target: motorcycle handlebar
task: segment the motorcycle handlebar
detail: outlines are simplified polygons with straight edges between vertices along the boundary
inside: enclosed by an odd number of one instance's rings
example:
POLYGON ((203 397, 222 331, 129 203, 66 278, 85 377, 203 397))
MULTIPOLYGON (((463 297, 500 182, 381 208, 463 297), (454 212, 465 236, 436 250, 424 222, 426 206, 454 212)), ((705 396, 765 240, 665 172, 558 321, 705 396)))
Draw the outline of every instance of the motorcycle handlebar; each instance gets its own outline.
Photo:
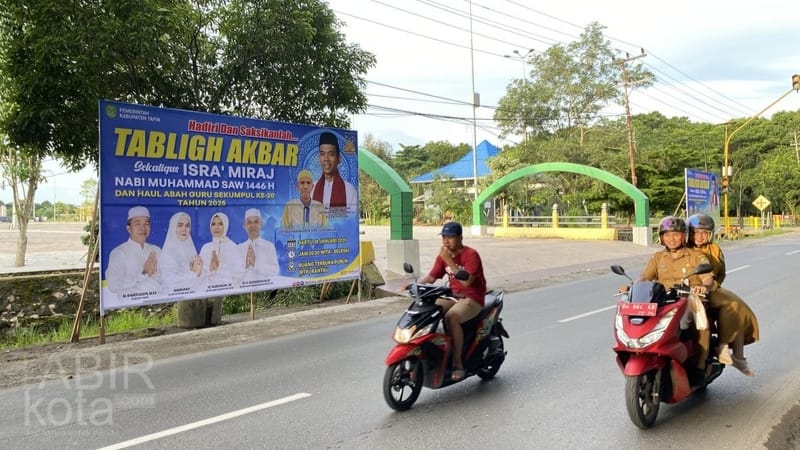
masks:
MULTIPOLYGON (((683 289, 679 288, 675 288, 676 293, 682 296, 686 296, 692 294, 691 290, 683 289)), ((707 294, 693 294, 699 296, 703 298, 707 298, 707 294)))

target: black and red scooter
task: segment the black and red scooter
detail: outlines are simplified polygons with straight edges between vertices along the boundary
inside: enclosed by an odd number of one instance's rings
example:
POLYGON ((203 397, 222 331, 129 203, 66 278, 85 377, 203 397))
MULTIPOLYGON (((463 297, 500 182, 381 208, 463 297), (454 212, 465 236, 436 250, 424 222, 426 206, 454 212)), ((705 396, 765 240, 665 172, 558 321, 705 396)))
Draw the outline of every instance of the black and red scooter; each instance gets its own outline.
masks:
MULTIPOLYGON (((397 344, 390 350, 385 362, 387 366, 383 382, 384 397, 389 406, 398 411, 408 410, 418 398, 423 386, 432 389, 437 389, 457 383, 474 375, 486 380, 494 378, 506 356, 503 340, 509 336, 502 324, 500 313, 503 307, 504 291, 490 291, 486 294, 484 307, 477 317, 462 324, 464 335, 463 358, 466 375, 459 381, 451 380, 453 343, 450 337, 440 326, 444 327, 442 308, 434 302, 440 297, 452 297, 452 292, 448 286, 428 284, 418 284, 414 282, 407 287, 413 300, 398 322, 393 337, 397 344)), ((467 279, 469 275, 463 270, 455 274, 456 279, 467 279)), ((403 269, 408 273, 413 273, 413 268, 406 262, 403 269)))

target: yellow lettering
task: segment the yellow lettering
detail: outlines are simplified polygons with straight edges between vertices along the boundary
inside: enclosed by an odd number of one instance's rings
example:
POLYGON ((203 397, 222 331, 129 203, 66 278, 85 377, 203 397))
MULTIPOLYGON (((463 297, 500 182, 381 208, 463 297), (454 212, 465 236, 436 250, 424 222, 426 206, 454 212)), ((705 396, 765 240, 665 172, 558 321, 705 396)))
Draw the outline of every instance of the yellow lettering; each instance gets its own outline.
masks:
POLYGON ((284 165, 284 143, 279 142, 275 146, 271 163, 273 165, 284 165))
POLYGON ((231 162, 237 163, 241 161, 241 139, 231 139, 230 145, 228 149, 226 160, 227 163, 233 163, 231 162))
POLYGON ((288 144, 284 162, 284 165, 289 166, 297 166, 298 162, 298 154, 299 148, 297 144, 288 144))
POLYGON ((114 132, 117 136, 117 142, 115 150, 115 156, 123 156, 125 152, 126 145, 128 136, 132 133, 132 129, 122 128, 115 128, 114 132))
POLYGON ((180 152, 176 153, 176 139, 177 135, 174 133, 169 133, 166 145, 167 149, 165 157, 167 159, 185 159, 185 139, 186 135, 181 135, 181 147, 180 152))
POLYGON ((222 137, 215 137, 213 136, 208 139, 206 155, 206 161, 213 162, 217 162, 221 161, 222 155, 222 148, 224 140, 222 137))
POLYGON ((256 150, 258 145, 258 141, 246 140, 245 143, 245 147, 241 163, 256 163, 256 150))
POLYGON ((146 157, 146 134, 144 130, 133 130, 126 154, 127 157, 146 157))
POLYGON ((147 151, 147 157, 152 158, 160 158, 164 157, 165 152, 165 148, 166 136, 163 132, 151 131, 148 142, 147 151))
POLYGON ((270 156, 272 149, 272 143, 267 141, 261 141, 258 152, 258 158, 257 163, 263 165, 270 164, 270 156))
MULTIPOLYGON (((226 163, 258 164, 259 165, 297 166, 299 148, 297 144, 286 144, 282 142, 274 143, 270 141, 245 140, 244 145, 240 139, 231 139, 226 156, 226 163)), ((221 154, 221 146, 219 151, 221 154)))
POLYGON ((202 160, 204 156, 205 152, 205 140, 203 136, 199 135, 193 135, 190 139, 189 144, 188 155, 190 160, 195 161, 202 160))

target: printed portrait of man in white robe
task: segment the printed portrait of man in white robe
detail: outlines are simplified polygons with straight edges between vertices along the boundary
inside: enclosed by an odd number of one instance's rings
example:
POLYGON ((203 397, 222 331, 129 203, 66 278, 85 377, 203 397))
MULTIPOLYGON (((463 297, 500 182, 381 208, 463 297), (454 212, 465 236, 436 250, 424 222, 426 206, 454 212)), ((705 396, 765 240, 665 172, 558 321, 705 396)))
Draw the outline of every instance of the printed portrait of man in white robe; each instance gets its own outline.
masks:
POLYGON ((268 280, 273 276, 278 274, 279 268, 277 254, 274 244, 267 240, 261 238, 261 233, 263 222, 260 211, 254 208, 246 210, 243 226, 248 235, 248 239, 238 245, 240 251, 243 264, 244 274, 242 281, 242 286, 244 287, 268 280))
POLYGON ((146 297, 153 295, 161 289, 162 278, 159 269, 159 259, 161 255, 161 249, 157 246, 146 242, 151 233, 150 214, 148 209, 143 206, 136 206, 129 209, 126 227, 129 235, 129 239, 112 250, 109 256, 109 262, 106 272, 107 285, 110 291, 121 297, 141 296, 146 297))

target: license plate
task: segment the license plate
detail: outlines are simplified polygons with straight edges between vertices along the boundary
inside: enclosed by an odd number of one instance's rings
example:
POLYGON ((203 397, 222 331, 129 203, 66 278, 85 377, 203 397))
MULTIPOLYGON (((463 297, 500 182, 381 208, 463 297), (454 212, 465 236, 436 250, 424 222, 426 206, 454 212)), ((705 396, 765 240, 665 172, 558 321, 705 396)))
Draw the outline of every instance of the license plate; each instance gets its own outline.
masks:
POLYGON ((620 311, 622 315, 631 316, 655 316, 657 311, 658 303, 638 303, 620 302, 620 311))

